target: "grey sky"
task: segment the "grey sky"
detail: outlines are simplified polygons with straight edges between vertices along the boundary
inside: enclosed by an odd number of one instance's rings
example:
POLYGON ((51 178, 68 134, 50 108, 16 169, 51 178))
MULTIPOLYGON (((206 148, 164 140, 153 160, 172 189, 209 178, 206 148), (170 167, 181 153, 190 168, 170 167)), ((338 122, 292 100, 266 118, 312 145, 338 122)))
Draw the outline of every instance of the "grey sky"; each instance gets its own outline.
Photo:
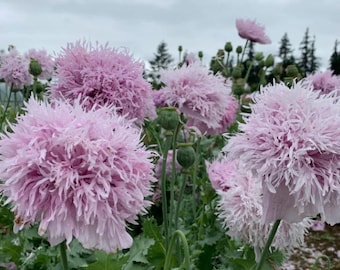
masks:
POLYGON ((340 0, 236 0, 232 1, 226 0, 0 0, 0 48, 5 49, 11 44, 15 45, 22 53, 31 48, 45 49, 53 55, 68 43, 85 39, 92 42, 108 43, 113 47, 127 47, 136 58, 140 58, 146 61, 151 60, 159 43, 165 40, 171 54, 176 58, 178 45, 182 45, 185 51, 197 53, 200 49, 204 52, 206 64, 227 41, 231 41, 235 47, 239 45, 244 45, 244 40, 238 36, 235 24, 236 18, 255 19, 266 28, 266 32, 273 42, 269 45, 256 45, 256 51, 262 51, 266 54, 271 53, 277 53, 279 42, 285 32, 287 32, 296 57, 300 55, 298 48, 307 27, 309 27, 310 35, 316 37, 316 55, 320 57, 324 68, 326 68, 336 39, 340 40, 340 0))

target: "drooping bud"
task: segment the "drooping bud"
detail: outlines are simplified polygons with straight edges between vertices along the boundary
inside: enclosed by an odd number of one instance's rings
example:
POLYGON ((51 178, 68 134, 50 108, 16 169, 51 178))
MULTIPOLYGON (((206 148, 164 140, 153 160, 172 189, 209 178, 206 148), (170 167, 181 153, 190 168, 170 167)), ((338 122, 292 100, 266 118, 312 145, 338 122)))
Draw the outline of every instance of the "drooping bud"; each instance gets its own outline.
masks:
POLYGON ((163 128, 166 130, 175 130, 177 126, 179 123, 179 116, 177 112, 177 108, 175 107, 165 107, 160 109, 158 117, 158 122, 162 128, 163 128))
POLYGON ((177 162, 185 169, 189 168, 190 167, 194 164, 196 158, 196 154, 194 149, 192 145, 192 143, 180 143, 178 144, 177 155, 177 162))
POLYGON ((32 58, 30 62, 29 69, 30 74, 34 76, 35 77, 39 76, 42 72, 42 68, 40 63, 35 59, 32 58))
POLYGON ((225 51, 229 53, 232 52, 233 49, 232 44, 231 42, 226 42, 224 49, 225 51))
POLYGON ((261 61, 264 59, 264 56, 262 52, 257 52, 259 53, 256 53, 254 57, 256 61, 260 62, 261 61))
POLYGON ((270 67, 274 65, 274 58, 272 54, 269 54, 266 59, 265 61, 265 65, 266 67, 270 67))
POLYGON ((293 78, 297 77, 299 72, 297 66, 295 65, 288 65, 286 69, 286 75, 289 77, 293 77, 293 78))
POLYGON ((283 70, 282 65, 283 64, 277 64, 273 69, 272 71, 274 76, 276 77, 281 75, 283 70))

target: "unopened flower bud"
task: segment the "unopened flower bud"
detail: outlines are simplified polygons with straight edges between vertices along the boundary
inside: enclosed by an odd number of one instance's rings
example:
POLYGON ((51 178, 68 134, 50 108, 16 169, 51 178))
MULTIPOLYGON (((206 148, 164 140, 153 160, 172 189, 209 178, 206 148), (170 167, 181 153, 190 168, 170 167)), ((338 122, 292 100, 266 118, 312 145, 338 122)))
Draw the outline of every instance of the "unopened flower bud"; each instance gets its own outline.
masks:
POLYGON ((203 51, 199 51, 198 54, 199 59, 202 60, 203 56, 203 51))
POLYGON ((183 51, 181 50, 183 50, 181 45, 179 46, 178 47, 178 51, 181 52, 183 51))
POLYGON ((262 52, 257 52, 259 53, 256 53, 254 57, 256 61, 260 61, 259 62, 263 60, 264 58, 264 56, 262 52))
POLYGON ((224 50, 220 49, 219 49, 217 53, 217 57, 221 59, 223 59, 225 55, 225 54, 224 50))
POLYGON ((242 77, 243 67, 244 66, 238 65, 232 70, 232 77, 235 79, 241 78, 242 77))
POLYGON ((274 65, 274 58, 272 54, 269 54, 266 59, 265 61, 265 65, 266 67, 270 67, 274 65))
POLYGON ((166 130, 175 130, 179 122, 179 116, 177 112, 177 108, 173 107, 163 107, 165 108, 161 108, 158 118, 158 122, 162 128, 163 128, 166 130))
POLYGON ((233 48, 231 42, 226 42, 224 49, 225 51, 229 53, 232 52, 233 48))
POLYGON ((241 54, 242 52, 242 46, 237 46, 236 51, 237 54, 241 54))
POLYGON ((293 77, 293 78, 297 77, 299 72, 297 67, 295 66, 297 65, 288 65, 286 69, 286 73, 287 77, 293 77))
POLYGON ((39 81, 37 81, 36 84, 35 88, 36 86, 36 92, 37 94, 41 93, 45 91, 45 86, 39 81))
POLYGON ((234 80, 232 87, 232 91, 234 95, 239 96, 241 96, 245 91, 245 83, 244 79, 240 78, 241 79, 234 80))
POLYGON ((281 64, 277 64, 273 69, 272 71, 274 76, 280 76, 282 73, 283 69, 281 64))
POLYGON ((35 59, 31 59, 29 67, 29 70, 30 74, 31 74, 36 77, 40 75, 42 71, 42 68, 40 63, 35 59))
POLYGON ((186 169, 190 167, 194 164, 196 158, 196 154, 194 149, 192 145, 192 143, 180 143, 179 145, 178 143, 177 156, 177 161, 182 167, 186 169))

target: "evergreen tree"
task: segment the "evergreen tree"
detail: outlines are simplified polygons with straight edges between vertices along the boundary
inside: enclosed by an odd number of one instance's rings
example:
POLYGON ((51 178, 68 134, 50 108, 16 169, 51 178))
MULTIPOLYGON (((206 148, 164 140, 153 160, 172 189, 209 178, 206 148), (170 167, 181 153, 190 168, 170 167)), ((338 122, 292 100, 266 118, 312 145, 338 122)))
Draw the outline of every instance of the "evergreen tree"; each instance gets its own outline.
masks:
MULTIPOLYGON (((283 81, 286 76, 287 76, 286 72, 286 68, 291 65, 296 65, 296 61, 293 52, 292 46, 288 37, 288 33, 285 33, 281 39, 280 44, 278 55, 282 60, 282 61, 283 62, 279 63, 280 69, 281 70, 280 74, 277 74, 276 77, 283 81)), ((274 77, 273 73, 270 80, 274 77)))
POLYGON ((301 57, 300 58, 298 64, 301 73, 304 78, 308 72, 309 68, 309 63, 310 47, 310 43, 309 28, 307 28, 304 35, 303 39, 300 44, 301 57))
POLYGON ((316 71, 320 66, 319 60, 315 55, 315 35, 310 45, 309 56, 309 58, 308 73, 312 73, 316 71))
POLYGON ((160 77, 159 72, 161 69, 165 69, 169 67, 169 66, 174 60, 171 55, 168 51, 167 44, 163 41, 158 45, 157 49, 157 53, 154 54, 154 58, 153 59, 149 61, 151 67, 151 71, 148 75, 148 76, 151 80, 152 85, 155 89, 159 89, 161 86, 161 84, 159 80, 160 77))
POLYGON ((336 39, 335 43, 334 50, 330 58, 330 70, 332 70, 334 75, 340 75, 340 52, 338 52, 337 45, 338 45, 338 41, 336 39))
POLYGON ((289 61, 291 60, 293 50, 291 48, 291 44, 289 40, 288 35, 289 34, 285 33, 280 42, 280 45, 278 55, 282 60, 283 65, 284 64, 289 61))

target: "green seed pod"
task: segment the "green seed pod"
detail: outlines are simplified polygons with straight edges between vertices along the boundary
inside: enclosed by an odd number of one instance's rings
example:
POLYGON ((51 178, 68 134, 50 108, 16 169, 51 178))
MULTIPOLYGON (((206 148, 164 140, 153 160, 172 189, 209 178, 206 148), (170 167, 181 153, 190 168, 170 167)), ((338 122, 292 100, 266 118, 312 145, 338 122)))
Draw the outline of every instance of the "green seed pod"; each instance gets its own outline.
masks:
POLYGON ((237 54, 241 54, 243 49, 242 50, 242 46, 237 46, 236 51, 237 54))
POLYGON ((179 145, 178 143, 177 156, 177 162, 185 169, 189 168, 190 167, 194 164, 196 157, 195 151, 192 145, 192 143, 180 143, 179 145))
POLYGON ((42 71, 42 68, 40 64, 37 60, 32 58, 30 62, 29 69, 30 74, 31 74, 36 77, 40 75, 42 71))
POLYGON ((158 117, 158 122, 162 128, 163 128, 166 130, 175 130, 177 126, 179 123, 179 116, 177 112, 177 108, 173 107, 165 107, 160 109, 158 117))
POLYGON ((232 52, 233 49, 232 44, 231 42, 226 42, 224 49, 225 51, 229 53, 232 52))

